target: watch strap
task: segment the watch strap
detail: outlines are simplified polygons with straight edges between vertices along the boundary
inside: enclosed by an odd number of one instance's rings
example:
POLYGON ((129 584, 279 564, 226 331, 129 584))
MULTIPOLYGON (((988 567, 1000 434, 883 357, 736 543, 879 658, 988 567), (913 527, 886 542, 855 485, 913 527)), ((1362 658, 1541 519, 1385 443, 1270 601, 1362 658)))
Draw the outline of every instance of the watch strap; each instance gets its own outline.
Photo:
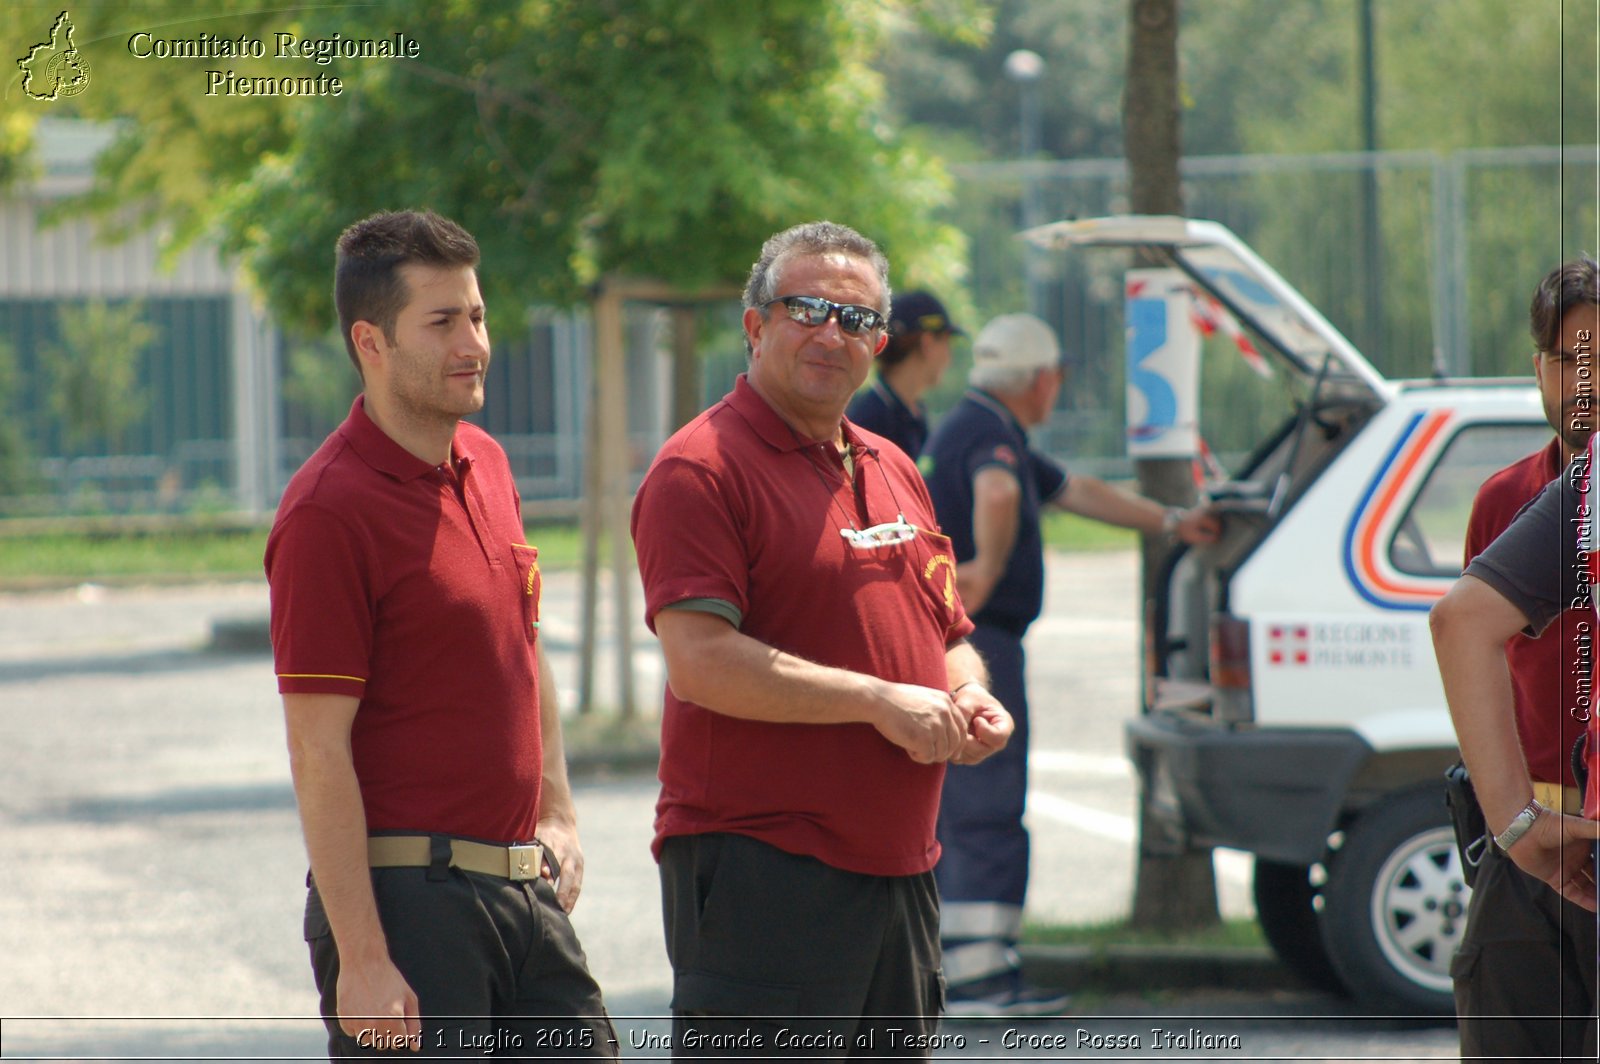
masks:
POLYGON ((1494 837, 1496 845, 1503 851, 1508 851, 1534 824, 1546 808, 1534 797, 1512 820, 1505 829, 1494 837))

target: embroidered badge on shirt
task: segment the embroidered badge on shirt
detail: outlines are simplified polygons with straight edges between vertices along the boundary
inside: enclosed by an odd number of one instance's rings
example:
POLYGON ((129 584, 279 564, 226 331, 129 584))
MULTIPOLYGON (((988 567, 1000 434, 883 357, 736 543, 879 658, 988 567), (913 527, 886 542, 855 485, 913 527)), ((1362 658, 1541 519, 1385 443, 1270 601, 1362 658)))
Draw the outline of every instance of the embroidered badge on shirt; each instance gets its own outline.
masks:
POLYGON ((953 609, 955 604, 955 563, 952 557, 946 554, 939 554, 932 557, 925 566, 923 572, 924 578, 931 581, 935 580, 938 569, 942 566, 946 569, 944 576, 943 598, 947 608, 953 609))

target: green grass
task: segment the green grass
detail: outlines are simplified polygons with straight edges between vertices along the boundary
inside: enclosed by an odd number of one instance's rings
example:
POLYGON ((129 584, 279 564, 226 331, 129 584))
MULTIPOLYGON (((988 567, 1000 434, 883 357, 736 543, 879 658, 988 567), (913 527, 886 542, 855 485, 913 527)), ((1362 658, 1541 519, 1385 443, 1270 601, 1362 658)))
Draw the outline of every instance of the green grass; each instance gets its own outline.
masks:
MULTIPOLYGON (((104 517, 91 527, 40 532, 7 532, 0 526, 0 587, 48 586, 80 582, 149 579, 256 579, 262 577, 262 559, 267 533, 266 527, 240 527, 201 519, 189 524, 166 521, 121 521, 104 517)), ((1138 538, 1135 533, 1057 511, 1045 516, 1043 532, 1047 548, 1064 551, 1137 549, 1138 538)), ((527 527, 527 541, 539 548, 541 566, 551 571, 576 568, 582 560, 582 537, 576 522, 547 521, 527 527)), ((602 544, 602 566, 610 560, 602 544)))
POLYGON ((1086 925, 1045 925, 1029 923, 1025 925, 1022 938, 1025 943, 1040 945, 1072 945, 1100 949, 1119 946, 1172 946, 1202 948, 1243 948, 1266 947, 1266 942, 1255 920, 1229 920, 1195 932, 1173 933, 1134 928, 1125 920, 1086 925))
POLYGON ((261 576, 262 555, 266 534, 264 530, 239 530, 177 531, 121 534, 113 532, 44 534, 0 538, 0 580, 12 585, 32 582, 89 581, 141 576, 244 578, 261 576))
POLYGON ((1057 510, 1048 512, 1043 516, 1042 533, 1045 545, 1049 550, 1068 551, 1137 550, 1139 545, 1139 537, 1137 532, 1091 520, 1077 515, 1057 510))
MULTIPOLYGON (((267 528, 189 527, 141 528, 132 524, 120 529, 112 521, 91 531, 13 534, 0 537, 0 585, 19 587, 90 581, 140 579, 254 579, 263 577, 262 561, 267 535, 267 528)), ((581 535, 573 523, 548 523, 527 528, 528 541, 539 548, 541 565, 551 570, 577 567, 581 560, 581 535)))

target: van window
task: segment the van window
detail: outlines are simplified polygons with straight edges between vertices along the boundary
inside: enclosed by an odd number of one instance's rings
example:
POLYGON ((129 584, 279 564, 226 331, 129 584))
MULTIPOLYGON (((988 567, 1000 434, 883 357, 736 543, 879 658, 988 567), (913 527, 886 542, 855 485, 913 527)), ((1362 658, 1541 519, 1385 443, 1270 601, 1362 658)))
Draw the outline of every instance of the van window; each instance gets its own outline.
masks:
POLYGON ((1473 423, 1460 429, 1447 445, 1389 542, 1389 559, 1398 571, 1421 576, 1456 576, 1461 572, 1467 522, 1477 490, 1489 476, 1549 443, 1552 431, 1543 422, 1518 424, 1498 423, 1473 423))

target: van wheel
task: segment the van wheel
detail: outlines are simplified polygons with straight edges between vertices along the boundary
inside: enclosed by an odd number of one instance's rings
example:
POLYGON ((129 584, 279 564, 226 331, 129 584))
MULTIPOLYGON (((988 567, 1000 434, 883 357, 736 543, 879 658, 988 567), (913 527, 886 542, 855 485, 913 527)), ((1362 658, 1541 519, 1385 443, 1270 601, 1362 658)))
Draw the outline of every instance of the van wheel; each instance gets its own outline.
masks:
POLYGON ((1323 898, 1324 942, 1334 966, 1345 986, 1366 1006, 1385 1012, 1448 1014, 1454 1010, 1449 965, 1464 932, 1470 888, 1466 884, 1442 792, 1435 788, 1404 793, 1371 807, 1346 828, 1344 845, 1331 856, 1323 898))
POLYGON ((1256 857, 1253 879, 1253 893, 1258 922, 1267 941, 1286 968, 1312 989, 1342 995, 1346 992, 1324 946, 1319 915, 1314 907, 1316 891, 1311 885, 1309 866, 1276 862, 1256 857))

